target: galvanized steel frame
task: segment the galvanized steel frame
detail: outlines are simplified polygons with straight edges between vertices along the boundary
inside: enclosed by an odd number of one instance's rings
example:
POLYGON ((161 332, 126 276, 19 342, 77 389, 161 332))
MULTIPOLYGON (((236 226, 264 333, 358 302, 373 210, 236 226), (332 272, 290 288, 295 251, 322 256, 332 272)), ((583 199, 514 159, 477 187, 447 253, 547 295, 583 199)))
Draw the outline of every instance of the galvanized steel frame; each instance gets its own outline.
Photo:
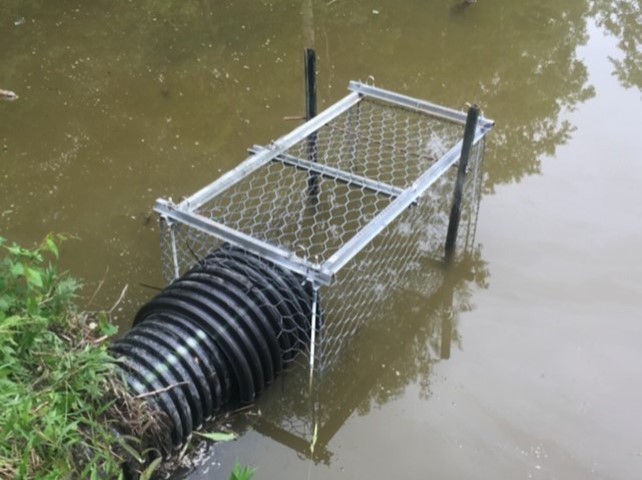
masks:
MULTIPOLYGON (((313 162, 290 155, 280 154, 273 158, 272 161, 277 162, 310 172, 315 173, 323 177, 333 179, 340 182, 360 187, 373 192, 396 198, 404 192, 404 189, 380 182, 326 165, 313 162)), ((254 146, 249 151, 254 154, 262 152, 268 149, 260 146, 254 146)))
MULTIPOLYGON (((403 189, 334 168, 285 154, 287 150, 317 131, 364 99, 372 99, 463 125, 467 122, 465 113, 386 90, 357 82, 349 82, 351 93, 318 115, 272 143, 267 147, 254 146, 251 151, 255 153, 238 166, 204 188, 177 204, 168 200, 158 199, 153 209, 168 221, 181 223, 223 240, 231 242, 262 256, 278 265, 302 275, 315 285, 330 285, 338 271, 344 266, 407 208, 418 200, 432 184, 457 162, 461 153, 462 140, 456 144, 407 188, 403 189), (370 190, 395 199, 323 263, 315 263, 298 256, 293 252, 253 237, 197 213, 199 208, 270 162, 277 162, 370 190)), ((480 117, 478 121, 473 144, 477 144, 494 125, 494 121, 480 117)), ((176 242, 173 235, 171 241, 176 242)))

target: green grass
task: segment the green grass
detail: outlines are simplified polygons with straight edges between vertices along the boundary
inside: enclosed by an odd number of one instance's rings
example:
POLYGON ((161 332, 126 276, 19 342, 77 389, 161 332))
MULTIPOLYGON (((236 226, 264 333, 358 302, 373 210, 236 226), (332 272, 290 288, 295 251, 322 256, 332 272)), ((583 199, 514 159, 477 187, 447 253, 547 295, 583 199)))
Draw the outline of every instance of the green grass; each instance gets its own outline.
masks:
POLYGON ((111 377, 113 365, 104 343, 96 340, 110 331, 105 318, 93 318, 76 310, 74 300, 80 284, 71 277, 59 273, 48 260, 57 259, 59 237, 48 236, 42 244, 32 249, 7 244, 5 238, 0 238, 0 406, 0 478, 44 479, 73 478, 119 478, 122 459, 115 451, 122 441, 114 437, 103 415, 113 402, 105 402, 105 393, 111 377))
MULTIPOLYGON (((108 354, 106 341, 116 330, 109 322, 108 314, 79 312, 75 302, 80 283, 71 277, 56 270, 55 264, 63 237, 50 235, 39 245, 31 249, 8 243, 0 236, 0 479, 109 479, 124 478, 126 470, 131 478, 151 479, 160 465, 162 457, 170 454, 168 418, 144 400, 131 396, 114 373, 114 359, 108 354)), ((231 480, 250 480, 254 474, 254 469, 236 464, 231 474, 231 480)), ((203 433, 203 437, 216 441, 232 440, 236 435, 220 433, 203 433)))
POLYGON ((251 480, 254 476, 256 470, 254 468, 246 466, 242 466, 237 462, 234 467, 231 473, 229 480, 251 480))

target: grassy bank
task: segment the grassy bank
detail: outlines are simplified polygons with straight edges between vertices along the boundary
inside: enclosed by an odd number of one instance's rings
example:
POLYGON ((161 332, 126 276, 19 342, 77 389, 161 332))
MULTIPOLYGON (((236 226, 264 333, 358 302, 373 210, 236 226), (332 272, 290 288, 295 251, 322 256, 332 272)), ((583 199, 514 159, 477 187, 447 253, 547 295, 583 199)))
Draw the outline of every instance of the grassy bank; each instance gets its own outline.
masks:
POLYGON ((105 340, 115 330, 109 324, 106 314, 90 314, 77 311, 74 300, 80 284, 68 275, 59 273, 54 264, 58 256, 58 246, 62 238, 49 236, 37 247, 30 249, 10 244, 0 237, 0 406, 0 478, 47 479, 72 478, 118 478, 123 476, 122 463, 142 460, 140 444, 131 436, 118 435, 115 431, 136 433, 128 423, 135 414, 139 423, 149 421, 144 405, 133 404, 113 375, 113 363, 106 349, 105 340))
MULTIPOLYGON (((73 278, 57 271, 56 266, 62 237, 48 236, 39 246, 29 249, 13 244, 0 237, 0 407, 0 479, 149 479, 158 468, 162 459, 171 453, 163 440, 169 432, 169 419, 162 413, 152 409, 144 399, 133 397, 123 388, 123 382, 115 376, 114 361, 107 350, 107 340, 116 332, 105 312, 87 313, 76 308, 76 294, 81 285, 73 278)), ((253 469, 236 464, 230 478, 234 480, 249 480, 253 475, 253 469)), ((201 434, 206 438, 221 442, 220 434, 201 434)))

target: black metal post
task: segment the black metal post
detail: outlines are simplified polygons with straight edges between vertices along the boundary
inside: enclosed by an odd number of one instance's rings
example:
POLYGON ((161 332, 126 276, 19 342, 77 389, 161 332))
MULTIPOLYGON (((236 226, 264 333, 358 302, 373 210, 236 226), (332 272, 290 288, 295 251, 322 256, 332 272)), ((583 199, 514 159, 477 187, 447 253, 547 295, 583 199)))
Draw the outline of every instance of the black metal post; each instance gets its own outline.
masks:
MULTIPOLYGON (((317 115, 317 96, 316 73, 316 54, 314 49, 306 48, 304 56, 305 68, 305 85, 306 107, 306 120, 310 120, 317 115)), ((315 132, 308 137, 308 152, 309 160, 316 163, 317 159, 316 145, 317 143, 317 133, 315 132)), ((308 182, 308 193, 316 197, 319 192, 319 178, 317 174, 311 173, 308 182)))
POLYGON ((474 139, 480 110, 478 106, 474 105, 469 108, 464 133, 462 146, 454 192, 445 247, 445 253, 446 261, 451 261, 454 255, 459 226, 461 215, 461 205, 463 197, 463 192, 470 153, 474 139))
POLYGON ((316 54, 314 49, 306 48, 305 51, 305 83, 306 105, 306 120, 309 120, 317 115, 317 98, 316 75, 316 54))

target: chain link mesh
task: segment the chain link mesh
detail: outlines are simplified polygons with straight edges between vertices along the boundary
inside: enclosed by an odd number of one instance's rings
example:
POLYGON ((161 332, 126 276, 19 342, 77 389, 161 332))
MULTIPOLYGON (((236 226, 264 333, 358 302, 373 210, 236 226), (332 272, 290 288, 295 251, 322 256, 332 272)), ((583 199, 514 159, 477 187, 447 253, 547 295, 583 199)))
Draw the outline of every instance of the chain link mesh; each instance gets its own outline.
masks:
MULTIPOLYGON (((348 384, 333 389, 332 378, 346 378, 346 374, 327 376, 329 369, 360 368, 358 356, 347 359, 346 366, 336 360, 358 339, 357 334, 366 324, 398 325, 405 320, 394 316, 400 298, 420 298, 435 315, 445 317, 452 306, 435 299, 448 282, 443 257, 458 165, 454 164, 408 207, 337 272, 331 285, 313 287, 313 279, 289 272, 247 251, 245 262, 249 262, 244 273, 259 291, 251 296, 261 309, 276 309, 283 319, 279 341, 285 366, 309 361, 314 339, 314 378, 326 383, 317 391, 332 395, 331 409, 318 409, 319 401, 308 388, 307 377, 301 373, 288 377, 289 387, 303 393, 271 401, 271 423, 262 425, 263 432, 315 460, 327 462, 331 455, 326 444, 348 415, 359 403, 348 384), (315 289, 319 287, 315 329, 310 328, 311 318, 302 321, 301 314, 313 317, 310 308, 315 289), (261 281, 253 272, 258 269, 268 271, 261 281), (310 452, 310 444, 318 443, 316 452, 310 452)), ((417 180, 461 140, 464 126, 408 109, 364 97, 360 102, 199 207, 193 212, 255 239, 277 246, 313 264, 322 265, 379 216, 398 196, 414 186, 417 180)), ((163 274, 168 283, 208 256, 215 255, 222 264, 238 250, 213 235, 185 224, 161 218, 161 246, 163 274)), ((484 138, 471 149, 465 186, 456 256, 472 251, 483 180, 484 138)), ((444 348, 446 333, 450 347, 450 326, 431 321, 427 342, 429 348, 444 348)))
MULTIPOLYGON (((197 209, 195 213, 256 239, 275 245, 315 264, 323 264, 388 206, 461 139, 463 126, 404 108, 371 99, 363 100, 290 148, 273 161, 264 165, 197 209)), ((316 367, 321 371, 327 370, 362 324, 386 316, 385 302, 399 286, 412 280, 419 272, 443 259, 443 251, 457 169, 455 164, 419 198, 337 273, 334 283, 320 290, 321 314, 316 337, 316 367)), ((183 224, 160 219, 163 273, 167 283, 179 276, 195 263, 221 248, 222 242, 210 234, 183 224)), ((459 243, 465 247, 470 244, 474 231, 481 180, 482 140, 474 146, 470 156, 459 243)), ((311 332, 295 319, 285 318, 283 329, 301 329, 295 337, 301 339, 283 353, 290 359, 298 352, 309 353, 311 332)), ((269 289, 276 286, 265 285, 265 303, 273 300, 296 302, 310 298, 312 286, 308 279, 296 275, 300 288, 292 288, 289 296, 270 295, 269 289)))
MULTIPOLYGON (((459 341, 454 323, 458 312, 466 309, 469 294, 465 281, 454 284, 442 259, 456 173, 455 168, 440 179, 419 202, 399 217, 342 270, 332 285, 322 288, 321 295, 325 311, 324 323, 317 341, 317 367, 314 386, 310 389, 307 376, 299 370, 285 380, 289 395, 275 395, 267 400, 264 408, 271 413, 256 426, 259 431, 316 462, 330 463, 333 453, 328 447, 334 435, 352 414, 362 414, 374 404, 383 402, 410 381, 389 370, 400 358, 408 355, 421 357, 421 361, 413 361, 419 371, 415 374, 425 395, 431 394, 427 379, 433 363, 450 356, 450 343, 459 341), (361 341, 359 333, 367 325, 370 335, 387 338, 384 342, 361 341), (399 344, 400 338, 416 338, 417 345, 399 344), (415 321, 404 316, 404 312, 419 318, 415 321), (387 374, 389 379, 383 382, 378 378, 387 374), (416 330, 416 336, 407 333, 416 330)), ((482 185, 484 144, 483 140, 472 149, 464 193, 458 258, 471 260, 477 254, 474 237, 482 185)), ((466 272, 471 267, 464 261, 466 272)))

